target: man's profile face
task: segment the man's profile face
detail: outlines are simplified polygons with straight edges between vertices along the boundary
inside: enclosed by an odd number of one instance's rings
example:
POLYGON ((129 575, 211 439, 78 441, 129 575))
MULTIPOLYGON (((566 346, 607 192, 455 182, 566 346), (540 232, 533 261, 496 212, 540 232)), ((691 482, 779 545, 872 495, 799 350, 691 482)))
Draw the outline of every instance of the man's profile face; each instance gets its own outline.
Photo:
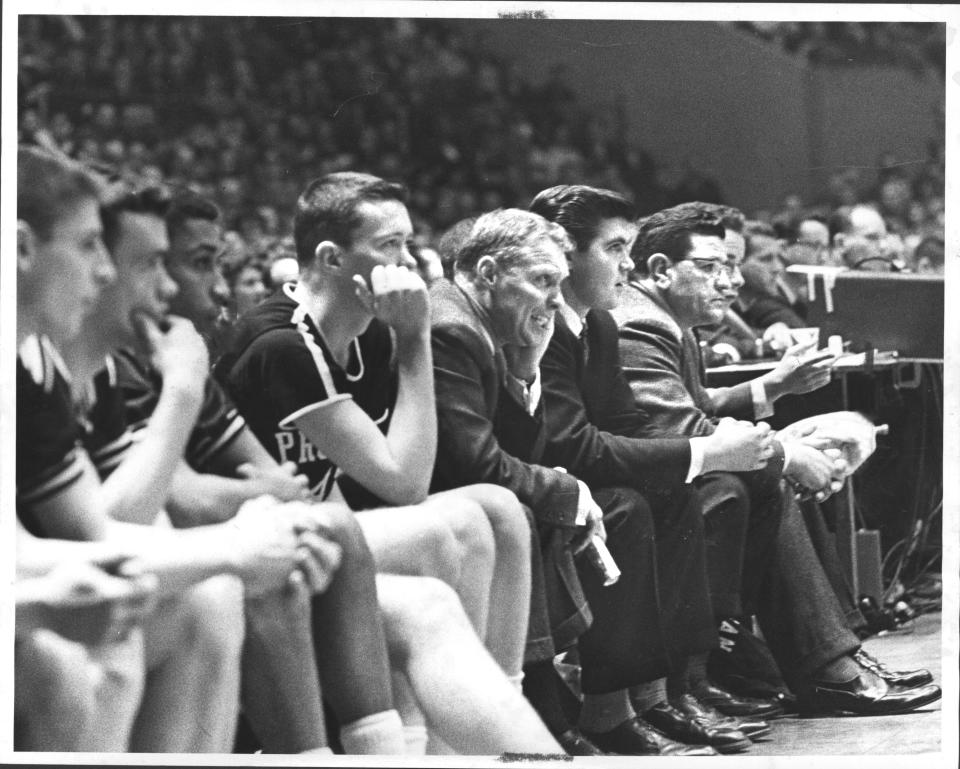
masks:
POLYGON ((170 301, 170 311, 177 315, 190 319, 200 331, 208 330, 216 320, 229 297, 229 291, 219 267, 219 260, 224 248, 221 226, 216 222, 199 218, 183 221, 171 235, 169 252, 166 258, 166 269, 178 287, 178 292, 170 301))
POLYGON ((622 218, 612 218, 601 221, 594 238, 586 249, 578 252, 572 261, 567 286, 582 306, 592 309, 610 310, 618 305, 617 288, 625 282, 633 264, 629 254, 637 234, 637 225, 622 218))
POLYGON ((775 296, 779 293, 778 280, 784 273, 784 265, 781 254, 779 241, 775 238, 766 236, 754 236, 751 241, 752 247, 752 255, 745 261, 742 271, 747 278, 750 287, 768 295, 775 296))
POLYGON ((510 344, 520 347, 538 346, 545 343, 552 333, 555 313, 563 303, 561 285, 568 272, 566 257, 559 245, 547 236, 530 243, 528 255, 517 265, 504 269, 498 268, 490 294, 489 314, 499 344, 510 344))
POLYGON ((868 207, 855 207, 850 214, 850 230, 842 234, 840 246, 844 263, 851 268, 869 271, 888 271, 890 267, 888 260, 888 233, 883 219, 879 213, 868 207))
POLYGON ((746 251, 746 247, 745 238, 743 234, 728 228, 725 230, 724 245, 725 250, 728 259, 737 263, 741 263, 744 259, 746 251))
POLYGON ((53 225, 48 238, 35 236, 31 275, 23 283, 36 287, 26 299, 35 312, 41 331, 49 336, 55 344, 62 345, 77 335, 85 318, 97 311, 102 293, 117 277, 113 263, 102 241, 102 225, 97 201, 92 198, 84 198, 63 212, 53 225))
POLYGON ((796 240, 786 246, 786 258, 792 264, 815 265, 824 263, 829 243, 829 230, 826 224, 816 220, 805 220, 798 225, 796 240))
POLYGON ((738 262, 728 257, 724 241, 715 235, 691 234, 691 248, 686 258, 672 265, 666 271, 671 283, 663 291, 666 301, 683 326, 689 327, 721 323, 726 311, 737 297, 738 287, 743 284, 738 262))
POLYGON ((413 237, 413 228, 406 206, 398 200, 361 201, 355 209, 361 223, 354 228, 350 245, 344 249, 345 279, 349 282, 356 273, 369 282, 371 270, 378 265, 398 265, 416 271, 417 263, 407 246, 413 237))
POLYGON ((177 292, 177 284, 171 279, 164 266, 169 247, 164 219, 156 215, 124 212, 120 215, 118 236, 112 252, 117 271, 118 281, 104 294, 100 312, 113 321, 112 325, 119 338, 111 342, 116 345, 129 343, 137 339, 138 317, 144 315, 162 325, 170 309, 170 302, 177 292))

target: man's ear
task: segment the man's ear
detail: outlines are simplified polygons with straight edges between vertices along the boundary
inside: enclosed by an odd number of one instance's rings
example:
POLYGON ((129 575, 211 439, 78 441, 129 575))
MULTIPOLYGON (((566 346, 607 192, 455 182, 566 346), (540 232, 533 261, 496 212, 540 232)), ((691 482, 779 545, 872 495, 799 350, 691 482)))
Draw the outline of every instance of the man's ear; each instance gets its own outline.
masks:
POLYGON ((17 262, 18 274, 25 274, 30 272, 36 264, 36 258, 37 240, 36 235, 31 226, 23 220, 17 220, 17 262))
POLYGON ((649 275, 657 287, 664 289, 668 288, 672 282, 671 276, 666 271, 673 266, 672 261, 664 253, 656 253, 647 258, 647 266, 649 275))
POLYGON ((496 278, 498 271, 496 260, 492 257, 488 255, 484 255, 478 261, 476 265, 475 272, 481 283, 486 288, 492 288, 496 278))
POLYGON ((318 267, 340 269, 343 259, 343 251, 338 245, 333 242, 328 240, 324 240, 317 245, 314 252, 314 260, 313 265, 318 267))

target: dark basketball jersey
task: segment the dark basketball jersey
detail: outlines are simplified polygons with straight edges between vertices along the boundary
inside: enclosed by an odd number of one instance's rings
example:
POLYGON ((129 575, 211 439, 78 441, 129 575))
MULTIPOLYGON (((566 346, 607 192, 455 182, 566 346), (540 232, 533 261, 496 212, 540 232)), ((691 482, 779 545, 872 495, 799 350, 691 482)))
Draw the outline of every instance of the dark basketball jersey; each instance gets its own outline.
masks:
POLYGON ((292 297, 292 285, 288 285, 245 315, 237 327, 232 346, 217 364, 215 372, 259 440, 278 462, 293 461, 308 478, 313 494, 322 499, 328 497, 339 470, 297 429, 295 422, 301 416, 344 399, 352 399, 385 433, 388 427, 397 389, 396 371, 393 362, 393 345, 389 328, 374 319, 365 332, 353 342, 347 367, 343 368, 335 362, 319 330, 304 308, 292 297))
POLYGON ((38 536, 44 536, 42 521, 37 521, 32 511, 33 506, 57 495, 79 480, 84 470, 82 431, 71 399, 69 379, 56 351, 45 338, 31 337, 19 348, 16 369, 16 513, 28 531, 38 536))
MULTIPOLYGON (((196 472, 207 472, 210 460, 232 443, 245 427, 245 422, 219 384, 210 375, 205 384, 203 404, 185 449, 185 458, 196 472)), ((153 367, 128 349, 116 352, 116 386, 125 410, 125 419, 136 438, 147 425, 158 403, 162 387, 162 377, 153 367)))

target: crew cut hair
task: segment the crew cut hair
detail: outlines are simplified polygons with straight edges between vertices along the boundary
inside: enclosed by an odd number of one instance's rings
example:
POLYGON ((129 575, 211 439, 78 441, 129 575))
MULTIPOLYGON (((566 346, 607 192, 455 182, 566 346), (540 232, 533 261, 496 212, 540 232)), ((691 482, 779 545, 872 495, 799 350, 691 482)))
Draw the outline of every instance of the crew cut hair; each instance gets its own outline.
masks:
POLYGON ((202 220, 212 222, 220 221, 221 211, 213 201, 189 189, 176 192, 171 199, 165 217, 168 234, 171 238, 187 222, 193 220, 202 220))
POLYGON ((171 192, 165 185, 151 184, 139 188, 128 182, 120 182, 109 189, 101 206, 101 215, 104 231, 104 243, 112 253, 120 235, 120 219, 123 214, 143 214, 155 216, 164 220, 169 209, 171 200, 171 192))
POLYGON ((695 234, 713 236, 724 239, 726 230, 714 212, 702 205, 686 203, 656 212, 638 221, 638 235, 630 252, 636 272, 642 276, 648 275, 647 259, 654 254, 662 253, 674 263, 685 260, 688 256, 692 247, 691 236, 695 234))
POLYGON ((294 238, 298 262, 302 270, 313 262, 316 246, 323 241, 331 241, 344 248, 351 247, 353 234, 361 220, 356 210, 361 202, 393 200, 406 204, 407 192, 405 186, 368 174, 348 171, 328 174, 310 182, 297 201, 294 223, 294 238))
POLYGON ((547 220, 538 214, 520 209, 499 209, 479 216, 470 233, 458 252, 455 264, 455 272, 473 274, 480 259, 484 256, 492 257, 500 269, 509 270, 519 265, 535 251, 536 244, 545 238, 552 239, 566 255, 573 250, 573 243, 561 226, 547 220))
POLYGON ((530 210, 563 227, 574 242, 578 251, 585 251, 595 239, 600 225, 607 220, 617 218, 633 221, 636 217, 636 211, 628 199, 615 191, 583 185, 558 185, 539 192, 529 206, 530 210))
POLYGON ((58 220, 85 198, 100 203, 102 188, 97 178, 79 163, 64 156, 59 156, 38 147, 22 145, 18 147, 17 172, 17 218, 27 223, 40 240, 48 241, 58 220))

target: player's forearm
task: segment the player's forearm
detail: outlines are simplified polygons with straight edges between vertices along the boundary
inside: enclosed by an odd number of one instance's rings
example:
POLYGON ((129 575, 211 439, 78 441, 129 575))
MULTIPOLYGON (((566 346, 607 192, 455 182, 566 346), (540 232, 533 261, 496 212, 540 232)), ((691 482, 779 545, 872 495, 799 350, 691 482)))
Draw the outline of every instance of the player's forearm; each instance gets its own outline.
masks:
POLYGON ((179 386, 165 383, 160 399, 147 427, 142 434, 142 438, 111 476, 104 481, 101 493, 105 512, 113 519, 136 523, 151 523, 166 503, 176 470, 182 458, 192 427, 196 420, 202 401, 202 391, 195 387, 179 386))
POLYGON ((398 343, 399 375, 398 394, 387 438, 391 453, 395 459, 411 495, 418 498, 404 502, 409 503, 422 500, 427 495, 436 453, 437 429, 433 376, 433 363, 428 334, 414 340, 398 343))
POLYGON ((178 528, 189 528, 197 526, 223 522, 233 517, 245 501, 259 495, 247 481, 215 475, 196 473, 183 461, 176 471, 167 502, 166 508, 172 522, 178 528))
POLYGON ((239 568, 229 549, 229 533, 224 524, 205 526, 190 530, 175 530, 114 521, 110 528, 110 539, 134 556, 124 567, 139 573, 154 574, 157 580, 157 593, 160 597, 177 596, 188 588, 211 577, 223 574, 238 574, 239 568))

